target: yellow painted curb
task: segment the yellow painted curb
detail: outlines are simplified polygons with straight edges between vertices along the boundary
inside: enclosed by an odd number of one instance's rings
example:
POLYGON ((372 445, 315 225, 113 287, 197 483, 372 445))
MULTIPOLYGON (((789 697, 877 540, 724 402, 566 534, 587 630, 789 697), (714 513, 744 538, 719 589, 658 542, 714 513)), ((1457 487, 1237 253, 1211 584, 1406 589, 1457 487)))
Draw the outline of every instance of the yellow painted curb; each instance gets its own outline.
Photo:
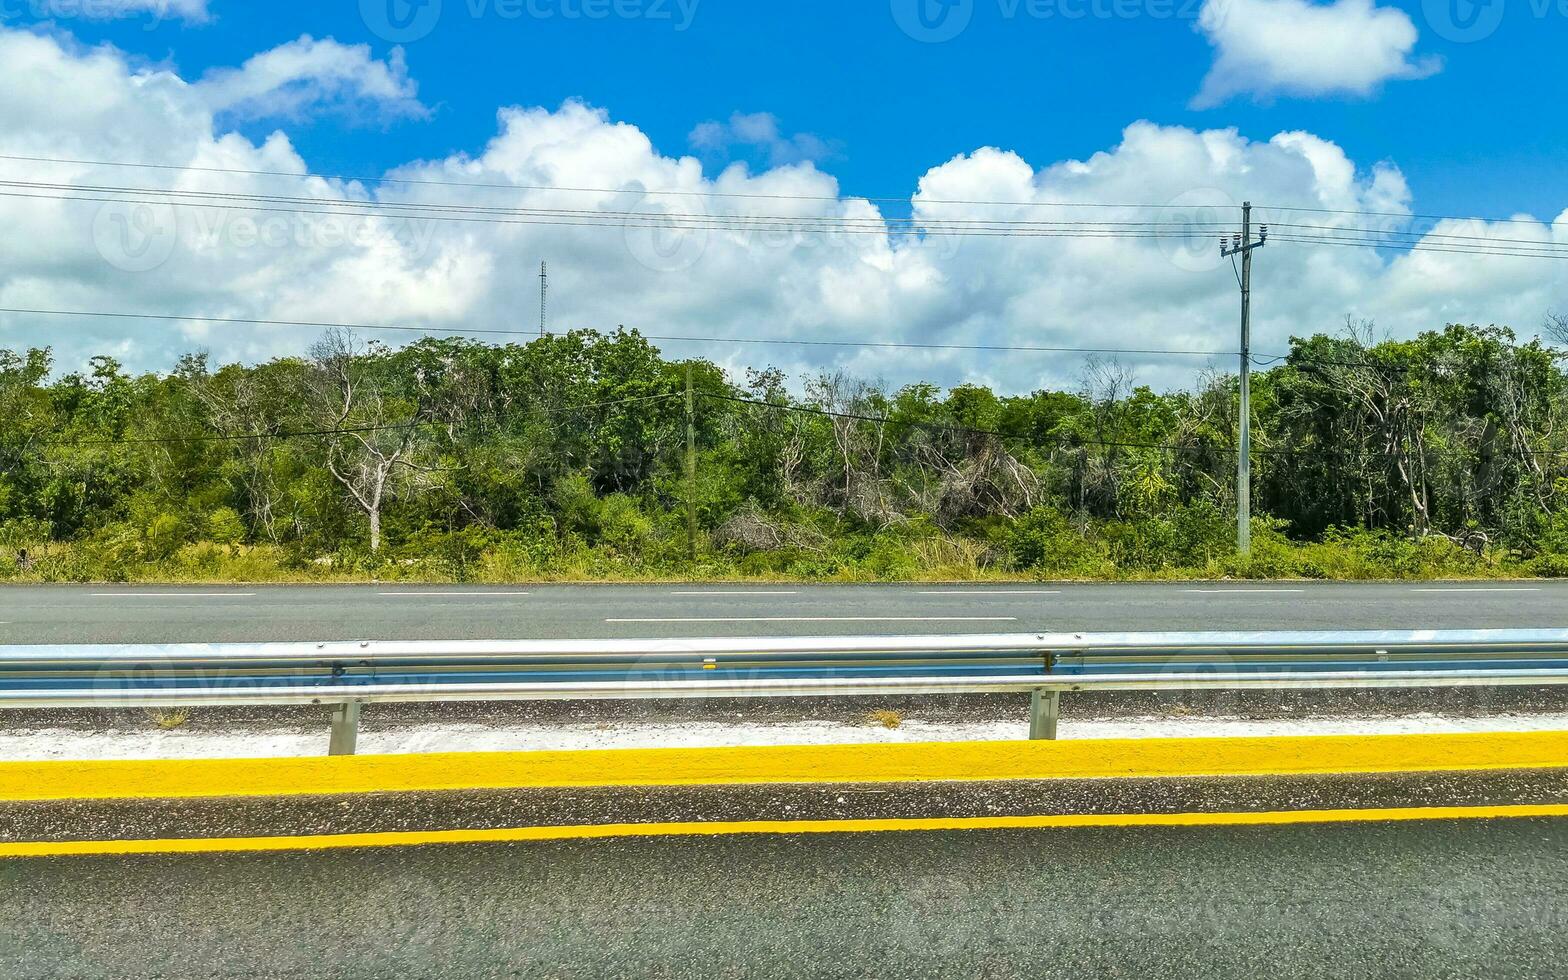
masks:
POLYGON ((1515 805, 1503 806, 1228 813, 1052 815, 983 818, 930 818, 859 820, 696 822, 511 828, 507 829, 375 833, 278 837, 0 843, 0 859, 21 858, 304 851, 600 839, 606 838, 974 831, 1020 829, 1232 827, 1551 818, 1568 817, 1568 805, 1515 805))
POLYGON ((1568 767, 1568 732, 1387 736, 847 745, 338 757, 267 760, 105 761, 0 763, 0 801, 244 797, 554 787, 858 782, 865 783, 1091 778, 1451 771, 1568 767))

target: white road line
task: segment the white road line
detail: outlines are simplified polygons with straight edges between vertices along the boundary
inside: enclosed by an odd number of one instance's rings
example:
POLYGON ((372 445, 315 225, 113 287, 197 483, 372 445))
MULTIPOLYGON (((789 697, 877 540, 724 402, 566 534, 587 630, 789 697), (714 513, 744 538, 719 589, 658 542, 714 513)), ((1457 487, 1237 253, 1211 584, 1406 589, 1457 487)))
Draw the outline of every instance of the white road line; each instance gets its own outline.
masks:
POLYGON ((1420 588, 1411 590, 1417 593, 1530 593, 1543 591, 1539 588, 1486 588, 1420 588))
POLYGON ((1295 596, 1306 592, 1305 588, 1190 588, 1184 592, 1191 596, 1295 596))
POLYGON ((235 598, 254 597, 257 593, 193 593, 189 592, 171 593, 124 592, 126 593, 93 593, 92 597, 105 598, 235 598))
POLYGON ((611 624, 690 624, 759 623, 890 622, 1017 622, 1016 617, 748 617, 744 618, 611 618, 604 621, 611 624))
POLYGON ((377 594, 382 597, 505 597, 530 596, 531 592, 504 592, 494 591, 472 592, 449 591, 433 592, 415 592, 403 591, 401 592, 381 592, 377 594))
POLYGON ((1010 590, 970 589, 968 590, 947 590, 921 591, 919 595, 934 596, 963 596, 967 597, 1000 596, 1036 596, 1061 595, 1061 591, 1029 590, 1010 590))
POLYGON ((795 591, 674 591, 669 594, 675 596, 690 597, 723 596, 792 596, 800 594, 795 591))

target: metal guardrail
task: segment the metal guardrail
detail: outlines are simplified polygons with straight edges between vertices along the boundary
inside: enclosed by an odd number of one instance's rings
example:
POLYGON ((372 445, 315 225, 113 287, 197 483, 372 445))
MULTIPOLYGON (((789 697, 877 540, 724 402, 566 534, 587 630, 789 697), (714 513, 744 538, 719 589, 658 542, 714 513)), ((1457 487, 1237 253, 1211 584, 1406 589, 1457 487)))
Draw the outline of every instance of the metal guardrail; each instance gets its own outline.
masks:
POLYGON ((1031 738, 1056 738, 1061 693, 1090 691, 1516 686, 1568 684, 1568 630, 1450 631, 1139 633, 659 640, 383 642, 186 645, 0 647, 0 708, 108 708, 232 705, 317 704, 333 706, 331 752, 353 753, 362 704, 401 702, 758 697, 1016 692, 1032 694, 1031 738))

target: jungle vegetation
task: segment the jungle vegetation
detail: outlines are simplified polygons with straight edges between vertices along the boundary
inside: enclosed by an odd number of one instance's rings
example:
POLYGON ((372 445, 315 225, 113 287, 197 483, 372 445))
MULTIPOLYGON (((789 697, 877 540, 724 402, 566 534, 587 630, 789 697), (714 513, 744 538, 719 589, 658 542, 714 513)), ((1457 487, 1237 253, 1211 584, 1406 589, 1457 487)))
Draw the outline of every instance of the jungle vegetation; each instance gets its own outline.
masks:
POLYGON ((58 373, 48 349, 0 352, 0 579, 57 581, 397 579, 497 581, 776 578, 831 581, 988 578, 1560 576, 1568 571, 1568 354, 1539 339, 1522 342, 1507 328, 1451 325, 1410 340, 1378 340, 1369 324, 1348 323, 1344 330, 1293 340, 1288 357, 1254 374, 1254 555, 1244 560, 1234 549, 1237 377, 1213 373, 1184 391, 1153 391, 1115 361, 1091 361, 1075 388, 1004 397, 978 385, 886 387, 837 372, 796 380, 768 368, 731 379, 709 361, 673 362, 636 332, 571 332, 516 346, 430 338, 395 349, 332 330, 303 357, 218 366, 193 353, 162 372, 133 375, 108 356, 80 372, 58 373))

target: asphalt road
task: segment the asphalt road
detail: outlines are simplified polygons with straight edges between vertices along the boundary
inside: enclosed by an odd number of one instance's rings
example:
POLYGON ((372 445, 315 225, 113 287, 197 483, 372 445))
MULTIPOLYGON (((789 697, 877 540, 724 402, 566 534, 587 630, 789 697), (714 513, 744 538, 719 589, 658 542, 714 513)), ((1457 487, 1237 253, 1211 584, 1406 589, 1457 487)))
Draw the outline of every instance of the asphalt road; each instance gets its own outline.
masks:
POLYGON ((0 864, 0 975, 17 980, 94 977, 405 978, 1011 977, 1400 978, 1551 978, 1568 959, 1568 819, 1260 827, 1125 828, 617 839, 298 853, 13 860, 0 864))
POLYGON ((554 586, 519 588, 360 586, 175 588, 171 587, 0 587, 0 644, 127 642, 131 643, 381 639, 495 639, 869 634, 940 634, 986 632, 1245 629, 1568 628, 1568 582, 1530 583, 1049 585, 1031 586, 554 586))

